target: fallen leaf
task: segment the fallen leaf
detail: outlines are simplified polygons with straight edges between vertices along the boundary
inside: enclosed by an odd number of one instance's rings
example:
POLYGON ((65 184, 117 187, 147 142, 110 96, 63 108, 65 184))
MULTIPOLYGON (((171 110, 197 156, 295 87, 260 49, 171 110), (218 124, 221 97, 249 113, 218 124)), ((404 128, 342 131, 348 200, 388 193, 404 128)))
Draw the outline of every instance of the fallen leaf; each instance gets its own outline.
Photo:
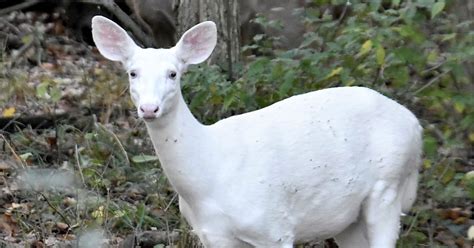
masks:
POLYGON ((18 232, 18 228, 16 223, 17 223, 13 218, 11 214, 12 213, 5 212, 0 219, 0 231, 1 231, 8 235, 6 236, 13 237, 18 232))
POLYGON ((73 234, 64 234, 66 235, 59 236, 58 239, 63 240, 75 240, 77 237, 73 234))
POLYGON ((471 133, 470 132, 468 137, 471 142, 474 142, 474 132, 471 133))
POLYGON ((52 70, 56 69, 56 65, 51 63, 46 62, 44 63, 43 63, 39 66, 42 66, 40 67, 46 70, 52 70))
POLYGON ((467 217, 460 217, 453 220, 454 225, 455 224, 459 225, 467 223, 468 219, 467 217))
POLYGON ((77 200, 73 198, 69 197, 66 197, 63 201, 63 203, 67 206, 73 206, 77 204, 77 200))
POLYGON ((3 117, 9 118, 13 117, 16 111, 17 110, 13 107, 11 107, 4 109, 4 110, 2 114, 3 117))
POLYGON ((31 248, 44 248, 45 246, 45 245, 42 241, 38 240, 34 241, 31 245, 31 248))
POLYGON ((11 165, 3 161, 0 161, 0 171, 4 171, 9 170, 11 169, 11 165))
POLYGON ((59 230, 65 232, 63 231, 67 231, 69 229, 69 225, 65 223, 61 222, 57 222, 56 225, 59 230))

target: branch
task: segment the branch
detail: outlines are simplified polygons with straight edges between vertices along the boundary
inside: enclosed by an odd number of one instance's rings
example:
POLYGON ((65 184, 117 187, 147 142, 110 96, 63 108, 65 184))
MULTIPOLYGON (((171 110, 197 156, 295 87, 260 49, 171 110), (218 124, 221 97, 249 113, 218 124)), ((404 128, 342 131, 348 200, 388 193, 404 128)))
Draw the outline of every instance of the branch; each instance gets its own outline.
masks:
POLYGON ((2 16, 10 13, 11 12, 24 9, 34 5, 38 3, 40 1, 38 0, 30 0, 32 1, 27 1, 22 3, 11 6, 0 10, 0 16, 2 16))
POLYGON ((42 192, 38 191, 35 192, 39 194, 44 198, 44 199, 48 205, 50 207, 56 212, 67 225, 68 227, 68 229, 71 225, 68 219, 53 205, 52 204, 48 199, 42 192))
POLYGON ((340 25, 342 22, 347 12, 348 7, 351 5, 351 4, 350 0, 346 0, 348 1, 346 2, 342 13, 339 18, 337 22, 337 25, 340 25))
POLYGON ((443 76, 450 72, 450 70, 449 70, 447 71, 446 71, 438 75, 428 82, 428 83, 421 87, 412 94, 416 95, 419 94, 419 93, 433 84, 439 79, 443 76))
POLYGON ((138 25, 123 11, 121 9, 113 0, 77 0, 77 2, 87 3, 92 4, 101 5, 113 14, 122 24, 127 29, 131 31, 141 44, 147 47, 154 47, 154 40, 149 36, 143 32, 139 25, 138 25))

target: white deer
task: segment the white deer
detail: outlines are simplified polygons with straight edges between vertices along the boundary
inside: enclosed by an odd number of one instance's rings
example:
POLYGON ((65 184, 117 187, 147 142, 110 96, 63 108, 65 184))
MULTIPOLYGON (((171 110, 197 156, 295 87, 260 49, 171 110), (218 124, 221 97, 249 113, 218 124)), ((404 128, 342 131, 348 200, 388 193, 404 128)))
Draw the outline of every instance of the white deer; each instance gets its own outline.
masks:
POLYGON ((188 65, 201 63, 209 57, 216 44, 216 25, 208 20, 188 29, 174 47, 167 49, 139 48, 122 28, 110 20, 97 15, 92 20, 93 38, 101 54, 112 61, 120 61, 128 72, 132 99, 137 108, 139 117, 143 118, 164 171, 179 196, 179 209, 207 248, 257 247, 290 248, 295 244, 333 237, 340 247, 360 248, 367 247, 378 248, 395 247, 400 225, 400 214, 411 207, 416 196, 418 171, 422 150, 421 127, 416 117, 402 105, 370 89, 361 87, 344 87, 321 90, 292 97, 257 111, 231 117, 208 126, 199 123, 187 107, 180 89, 180 79, 188 65))

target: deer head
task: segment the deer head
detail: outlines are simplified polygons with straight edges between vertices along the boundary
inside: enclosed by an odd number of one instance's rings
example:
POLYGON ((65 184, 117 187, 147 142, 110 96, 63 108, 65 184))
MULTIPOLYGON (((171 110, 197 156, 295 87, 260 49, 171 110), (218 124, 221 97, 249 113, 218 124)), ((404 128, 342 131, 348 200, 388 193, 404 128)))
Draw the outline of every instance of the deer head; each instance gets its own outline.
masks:
POLYGON ((132 99, 137 109, 139 117, 149 121, 155 121, 172 112, 178 101, 181 97, 180 84, 180 80, 188 65, 201 63, 209 57, 215 47, 217 39, 217 34, 216 25, 210 21, 203 22, 186 31, 175 46, 169 49, 164 49, 142 48, 136 45, 127 32, 114 22, 102 16, 95 16, 92 20, 92 31, 93 39, 100 53, 106 58, 113 61, 118 61, 122 63, 129 76, 130 88, 132 99))

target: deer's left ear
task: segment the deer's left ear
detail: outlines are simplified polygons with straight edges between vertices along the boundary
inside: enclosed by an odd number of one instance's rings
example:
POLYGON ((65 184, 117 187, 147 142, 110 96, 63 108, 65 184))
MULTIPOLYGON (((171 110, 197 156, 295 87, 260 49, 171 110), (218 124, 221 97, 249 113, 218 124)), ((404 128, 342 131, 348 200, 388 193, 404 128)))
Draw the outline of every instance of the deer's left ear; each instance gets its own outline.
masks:
POLYGON ((177 56, 184 64, 197 64, 202 62, 208 58, 211 54, 216 45, 217 39, 217 31, 215 23, 211 21, 206 21, 196 25, 184 33, 183 35, 174 48, 177 56))
POLYGON ((105 57, 110 60, 115 61, 120 61, 124 63, 131 57, 132 57, 135 51, 139 48, 128 35, 127 32, 114 22, 102 16, 94 16, 92 19, 92 36, 95 43, 100 53, 105 57))

